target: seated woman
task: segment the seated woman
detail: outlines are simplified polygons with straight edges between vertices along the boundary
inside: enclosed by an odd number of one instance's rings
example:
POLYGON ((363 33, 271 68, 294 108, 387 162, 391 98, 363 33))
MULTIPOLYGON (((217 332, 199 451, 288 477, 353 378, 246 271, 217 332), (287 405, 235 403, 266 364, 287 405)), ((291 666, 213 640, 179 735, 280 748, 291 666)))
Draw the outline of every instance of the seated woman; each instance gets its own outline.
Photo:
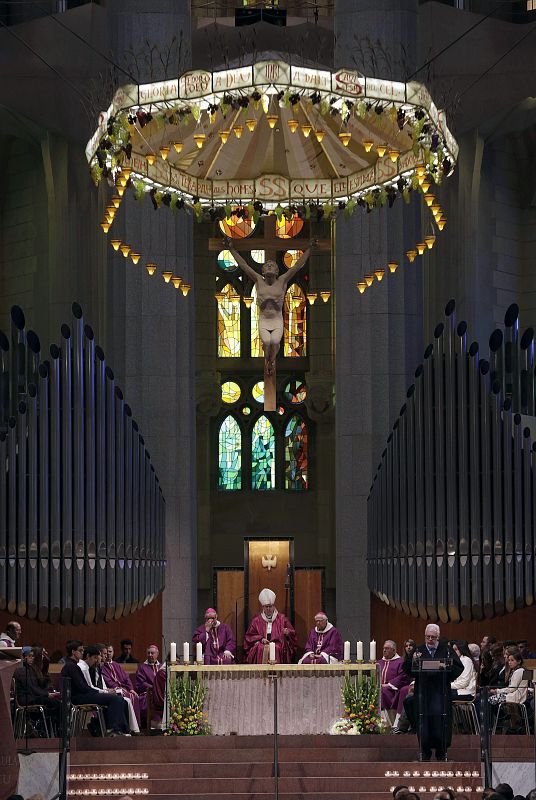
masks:
POLYGON ((505 687, 491 691, 490 703, 499 705, 498 714, 504 714, 505 709, 501 710, 502 703, 514 704, 508 707, 507 721, 509 726, 507 732, 524 732, 521 713, 516 707, 526 702, 528 681, 523 679, 524 672, 523 659, 519 649, 512 647, 508 647, 506 656, 505 687))
POLYGON ((21 706, 41 705, 55 721, 59 720, 60 708, 59 695, 49 693, 49 680, 36 668, 34 663, 36 655, 34 648, 26 646, 22 648, 23 663, 14 672, 16 699, 17 703, 21 706))
POLYGON ((451 691, 453 700, 474 700, 476 692, 476 673, 474 663, 469 650, 467 641, 453 641, 451 644, 453 650, 459 657, 463 665, 464 669, 460 676, 451 682, 451 691))

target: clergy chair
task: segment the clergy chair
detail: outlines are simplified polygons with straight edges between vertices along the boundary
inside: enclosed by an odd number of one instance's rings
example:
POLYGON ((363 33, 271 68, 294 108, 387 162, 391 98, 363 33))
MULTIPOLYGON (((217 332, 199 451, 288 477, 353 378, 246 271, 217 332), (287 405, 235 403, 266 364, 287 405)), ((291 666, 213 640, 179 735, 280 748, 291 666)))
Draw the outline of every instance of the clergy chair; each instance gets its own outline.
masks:
POLYGON ((527 709, 524 703, 501 702, 498 706, 493 725, 492 733, 495 734, 499 725, 504 726, 506 723, 510 728, 513 720, 520 719, 521 723, 525 730, 525 735, 530 735, 530 728, 527 709))
POLYGON ((95 704, 73 704, 71 714, 71 736, 76 736, 81 735, 84 731, 90 718, 96 716, 100 728, 101 736, 106 736, 106 724, 104 716, 103 707, 95 704))
POLYGON ((13 680, 12 689, 12 694, 14 702, 14 712, 13 727, 15 739, 23 739, 27 734, 27 728, 31 723, 33 726, 33 733, 41 735, 41 731, 45 734, 45 738, 51 738, 52 732, 52 722, 47 716, 44 706, 37 704, 22 705, 18 701, 15 682, 13 680))
POLYGON ((480 732, 480 725, 474 701, 470 700, 454 700, 452 704, 453 708, 453 728, 455 733, 460 734, 465 734, 478 735, 480 732))

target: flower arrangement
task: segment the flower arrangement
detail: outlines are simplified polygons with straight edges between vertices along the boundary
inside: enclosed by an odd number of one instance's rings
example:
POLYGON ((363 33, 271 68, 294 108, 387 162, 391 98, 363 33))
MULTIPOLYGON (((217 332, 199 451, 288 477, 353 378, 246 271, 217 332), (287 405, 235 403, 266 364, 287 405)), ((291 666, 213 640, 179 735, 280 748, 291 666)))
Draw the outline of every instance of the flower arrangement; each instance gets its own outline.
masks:
POLYGON ((384 728, 379 709, 379 684, 377 675, 360 672, 355 676, 345 676, 341 690, 344 707, 344 717, 335 721, 330 730, 331 734, 357 735, 362 734, 378 734, 384 732, 384 728))
POLYGON ((206 713, 203 709, 208 690, 201 680, 191 681, 186 674, 171 684, 169 691, 169 703, 170 707, 169 720, 164 736, 184 736, 209 735, 211 730, 206 713))

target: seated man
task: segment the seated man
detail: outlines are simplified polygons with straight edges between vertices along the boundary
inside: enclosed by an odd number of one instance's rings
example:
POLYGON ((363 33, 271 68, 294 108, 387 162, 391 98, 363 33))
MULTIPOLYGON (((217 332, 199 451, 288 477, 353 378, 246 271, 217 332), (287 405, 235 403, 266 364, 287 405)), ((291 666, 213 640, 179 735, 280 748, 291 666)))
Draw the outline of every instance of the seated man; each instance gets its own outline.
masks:
POLYGON ((156 676, 161 667, 161 665, 158 659, 159 653, 159 649, 155 644, 151 644, 146 651, 147 657, 144 663, 139 665, 136 674, 134 682, 134 687, 139 696, 140 706, 142 721, 146 720, 149 724, 155 719, 159 724, 162 718, 157 712, 151 714, 151 720, 147 720, 148 700, 149 696, 152 700, 152 690, 156 676))
MULTIPOLYGON (((102 693, 93 688, 84 676, 82 669, 89 671, 89 663, 85 662, 83 668, 78 667, 84 654, 84 645, 78 640, 69 640, 67 644, 67 657, 60 674, 62 679, 70 678, 71 686, 71 695, 73 704, 90 704, 103 706, 107 725, 107 734, 113 736, 128 734, 128 726, 125 711, 125 704, 122 698, 116 695, 113 690, 102 693)), ((92 663, 96 663, 96 655, 94 654, 92 663)))
POLYGON ((132 654, 133 643, 131 639, 123 639, 120 643, 120 647, 121 651, 120 655, 114 660, 119 663, 133 663, 138 664, 138 661, 132 654))
POLYGON ((343 659, 343 645, 342 638, 337 630, 328 620, 327 616, 323 611, 319 611, 314 617, 315 627, 310 631, 305 648, 304 656, 300 659, 299 663, 308 664, 322 664, 337 663, 343 659))
POLYGON ((386 640, 383 647, 383 656, 378 662, 380 668, 381 690, 381 701, 380 706, 382 711, 398 710, 399 697, 401 688, 407 686, 411 683, 411 679, 404 670, 404 661, 397 653, 396 643, 392 640, 386 640))
POLYGON ((208 608, 205 613, 205 620, 204 624, 198 627, 194 633, 193 638, 194 648, 197 643, 201 643, 204 657, 204 664, 227 664, 234 663, 236 652, 236 643, 231 628, 226 624, 218 621, 216 609, 208 608))
POLYGON ((121 688, 113 687, 107 684, 102 671, 102 667, 103 653, 107 651, 107 646, 102 644, 98 644, 86 650, 85 659, 87 662, 87 653, 90 649, 93 656, 97 650, 98 656, 97 660, 93 660, 89 668, 88 673, 84 672, 86 681, 89 673, 90 684, 100 692, 105 693, 115 692, 115 694, 121 697, 126 705, 126 710, 130 732, 136 734, 140 732, 138 720, 134 710, 133 704, 130 698, 124 694, 121 688))
POLYGON ((244 650, 248 663, 268 663, 269 655, 269 646, 272 641, 275 645, 275 663, 291 663, 296 647, 296 635, 293 627, 285 615, 278 612, 275 606, 276 595, 272 590, 264 588, 259 595, 259 601, 262 607, 261 613, 253 618, 245 635, 244 642, 244 650))
POLYGON ((137 720, 138 726, 141 720, 140 711, 140 701, 138 693, 134 690, 132 682, 129 676, 125 671, 122 666, 113 660, 114 650, 111 644, 101 647, 101 661, 100 670, 106 685, 120 691, 123 697, 130 700, 137 720))

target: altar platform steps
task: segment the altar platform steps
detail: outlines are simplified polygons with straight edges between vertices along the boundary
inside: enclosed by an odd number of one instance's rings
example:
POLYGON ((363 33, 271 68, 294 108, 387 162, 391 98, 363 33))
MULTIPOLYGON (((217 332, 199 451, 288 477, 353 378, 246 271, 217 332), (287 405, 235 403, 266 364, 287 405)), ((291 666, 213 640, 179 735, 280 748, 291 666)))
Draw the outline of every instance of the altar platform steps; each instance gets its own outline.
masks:
MULTIPOLYGON (((273 738, 269 736, 255 737, 140 737, 110 740, 78 738, 73 741, 70 763, 69 799, 91 794, 102 798, 117 797, 119 788, 134 798, 144 795, 154 800, 272 800, 274 796, 273 762, 273 738)), ((280 736, 280 755, 279 800, 389 800, 393 785, 404 784, 414 787, 424 800, 433 797, 433 787, 444 786, 463 787, 473 800, 478 800, 481 785, 478 743, 475 736, 454 743, 451 754, 459 753, 458 759, 440 763, 420 764, 416 762, 417 746, 415 736, 385 736, 380 737, 280 736), (470 776, 422 776, 424 770, 434 771, 471 772, 470 776), (386 776, 385 771, 399 771, 399 776, 386 776)))

